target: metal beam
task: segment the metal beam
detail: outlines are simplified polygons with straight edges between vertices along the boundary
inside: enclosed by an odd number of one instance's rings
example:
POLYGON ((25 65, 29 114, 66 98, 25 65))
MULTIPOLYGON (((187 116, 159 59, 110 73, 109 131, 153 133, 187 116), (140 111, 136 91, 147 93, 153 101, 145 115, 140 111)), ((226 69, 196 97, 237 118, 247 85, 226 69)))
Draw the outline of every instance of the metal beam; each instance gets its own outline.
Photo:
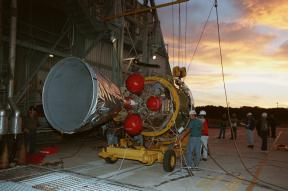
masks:
POLYGON ((96 38, 96 40, 95 38, 91 44, 90 44, 88 48, 86 48, 86 49, 81 57, 82 58, 86 58, 86 57, 89 53, 97 44, 106 34, 105 32, 98 34, 96 38))
MULTIPOLYGON (((48 53, 42 60, 39 64, 40 65, 37 65, 35 69, 29 78, 25 83, 23 87, 22 87, 15 100, 16 100, 16 103, 19 103, 21 99, 22 99, 29 87, 30 82, 32 81, 37 74, 38 72, 41 68, 46 62, 49 56, 48 53)), ((51 50, 52 52, 63 39, 67 33, 70 29, 70 27, 67 27, 56 42, 54 44, 51 48, 51 50)))
POLYGON ((110 21, 115 19, 121 17, 132 15, 138 14, 151 11, 156 9, 158 8, 162 8, 167 6, 171 6, 172 5, 181 3, 189 1, 190 0, 177 0, 172 2, 166 3, 165 3, 154 6, 138 9, 132 10, 115 15, 104 18, 104 21, 110 21))
MULTIPOLYGON (((33 44, 30 43, 25 41, 17 40, 16 43, 17 46, 19 46, 30 49, 45 53, 51 54, 61 57, 67 57, 71 55, 64 53, 60 51, 54 50, 50 50, 52 49, 41 46, 33 44)), ((9 42, 9 41, 8 37, 3 37, 3 41, 5 42, 9 42)))

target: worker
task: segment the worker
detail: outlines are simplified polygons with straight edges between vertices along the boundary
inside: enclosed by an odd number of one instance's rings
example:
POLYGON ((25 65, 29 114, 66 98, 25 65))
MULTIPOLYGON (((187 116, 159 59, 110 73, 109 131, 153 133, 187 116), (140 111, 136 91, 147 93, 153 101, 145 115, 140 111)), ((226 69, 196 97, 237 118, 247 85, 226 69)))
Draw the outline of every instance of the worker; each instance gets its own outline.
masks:
POLYGON ((37 129, 39 125, 36 108, 33 106, 31 106, 28 110, 27 116, 25 117, 24 118, 24 127, 23 125, 24 132, 26 135, 27 150, 29 154, 31 154, 35 153, 36 149, 37 135, 37 129))
POLYGON ((247 113, 246 117, 247 115, 247 117, 245 125, 247 131, 248 145, 247 147, 253 149, 254 147, 254 137, 253 132, 256 126, 255 121, 255 120, 252 113, 250 112, 248 113, 247 113))
POLYGON ((220 130, 218 138, 219 140, 222 136, 223 139, 225 139, 226 128, 228 123, 226 114, 225 112, 222 116, 222 117, 220 125, 220 130))
POLYGON ((186 156, 187 167, 190 168, 198 168, 201 156, 201 139, 202 121, 197 118, 197 114, 195 110, 191 110, 189 113, 191 119, 188 125, 188 127, 190 130, 189 142, 187 147, 186 156))
POLYGON ((268 118, 268 114, 265 112, 264 111, 261 115, 261 119, 258 121, 257 128, 258 135, 260 136, 262 140, 261 151, 263 152, 267 152, 267 147, 268 149, 267 145, 269 132, 270 128, 268 118))
POLYGON ((232 140, 237 138, 237 130, 238 122, 237 115, 234 113, 233 112, 231 119, 231 130, 230 128, 231 132, 231 136, 230 139, 232 140))
POLYGON ((199 117, 202 123, 201 141, 202 145, 201 143, 202 159, 203 161, 207 161, 208 153, 208 137, 209 139, 208 132, 208 122, 206 118, 205 119, 206 113, 206 111, 202 110, 201 110, 199 114, 199 117))
POLYGON ((120 126, 119 128, 114 120, 110 120, 109 122, 105 124, 106 134, 107 143, 108 145, 112 145, 114 146, 118 144, 119 142, 118 133, 119 135, 120 126))
POLYGON ((276 137, 276 131, 277 123, 273 114, 271 114, 268 116, 268 120, 270 125, 271 135, 271 136, 274 140, 276 137))

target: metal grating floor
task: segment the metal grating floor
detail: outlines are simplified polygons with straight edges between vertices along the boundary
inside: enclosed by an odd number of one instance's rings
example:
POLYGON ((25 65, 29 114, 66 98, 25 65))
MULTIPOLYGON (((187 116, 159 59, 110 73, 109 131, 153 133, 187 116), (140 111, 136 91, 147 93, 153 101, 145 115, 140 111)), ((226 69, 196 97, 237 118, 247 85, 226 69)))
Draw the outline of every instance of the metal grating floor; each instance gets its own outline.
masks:
POLYGON ((32 191, 36 190, 53 191, 140 191, 145 189, 133 186, 98 178, 94 177, 88 177, 80 174, 76 174, 72 172, 59 171, 55 171, 44 169, 40 167, 30 166, 26 167, 18 167, 1 171, 0 172, 0 190, 10 191, 32 191), (27 174, 24 174, 26 170, 27 174))
POLYGON ((37 167, 38 166, 17 166, 17 167, 1 170, 0 171, 0 180, 9 180, 15 182, 16 182, 29 178, 37 177, 37 176, 49 173, 51 172, 51 170, 37 167))

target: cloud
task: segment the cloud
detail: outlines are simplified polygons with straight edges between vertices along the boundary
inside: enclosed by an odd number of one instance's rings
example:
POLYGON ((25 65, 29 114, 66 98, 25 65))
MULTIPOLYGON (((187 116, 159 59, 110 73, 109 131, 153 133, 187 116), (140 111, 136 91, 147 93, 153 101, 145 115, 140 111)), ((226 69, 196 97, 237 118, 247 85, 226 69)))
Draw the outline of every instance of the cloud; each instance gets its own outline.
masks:
POLYGON ((288 5, 288 1, 286 0, 244 0, 240 1, 235 2, 240 8, 241 6, 245 19, 246 22, 255 24, 271 26, 280 29, 288 29, 288 22, 287 15, 288 5))
POLYGON ((275 55, 282 56, 284 56, 287 60, 288 50, 288 40, 284 42, 279 48, 275 55))
MULTIPOLYGON (((220 26, 221 42, 224 70, 227 87, 229 102, 234 106, 251 106, 274 107, 276 100, 282 103, 288 103, 287 97, 288 91, 287 80, 288 82, 288 22, 287 18, 288 0, 239 0, 229 1, 223 0, 220 9, 220 26), (224 11, 234 5, 233 10, 237 10, 237 18, 232 11, 224 11)), ((171 21, 164 21, 170 23, 165 28, 165 42, 169 44, 169 57, 170 63, 176 64, 180 61, 181 66, 189 66, 188 76, 186 77, 185 81, 194 93, 195 100, 201 105, 211 104, 216 105, 225 105, 224 93, 222 80, 217 29, 215 18, 211 17, 197 51, 192 61, 191 59, 201 32, 209 6, 205 8, 200 6, 197 14, 206 15, 200 20, 190 19, 188 26, 188 32, 186 46, 187 59, 184 58, 185 51, 184 44, 184 33, 182 29, 180 49, 178 50, 178 35, 177 30, 174 36, 174 57, 172 47, 173 42, 171 21), (181 55, 178 59, 178 51, 181 55)), ((170 18, 162 16, 164 20, 170 18)))

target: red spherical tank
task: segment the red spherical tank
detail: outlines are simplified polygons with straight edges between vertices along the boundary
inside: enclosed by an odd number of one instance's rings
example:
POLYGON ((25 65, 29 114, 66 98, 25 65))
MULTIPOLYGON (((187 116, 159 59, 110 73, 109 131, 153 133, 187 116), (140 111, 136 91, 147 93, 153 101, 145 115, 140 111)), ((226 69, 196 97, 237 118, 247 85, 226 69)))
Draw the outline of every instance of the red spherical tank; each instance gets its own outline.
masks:
POLYGON ((134 136, 135 135, 139 135, 141 133, 142 129, 142 127, 143 123, 141 118, 140 115, 136 114, 131 114, 127 116, 124 122, 124 128, 126 132, 130 135, 134 136))
POLYGON ((147 100, 146 104, 148 108, 149 110, 150 108, 150 110, 155 112, 160 110, 162 105, 162 103, 161 99, 157 96, 152 96, 147 100))
POLYGON ((127 79, 126 82, 126 86, 128 90, 132 93, 137 94, 141 93, 141 92, 144 88, 144 78, 141 74, 137 73, 133 73, 135 74, 131 74, 127 79))

